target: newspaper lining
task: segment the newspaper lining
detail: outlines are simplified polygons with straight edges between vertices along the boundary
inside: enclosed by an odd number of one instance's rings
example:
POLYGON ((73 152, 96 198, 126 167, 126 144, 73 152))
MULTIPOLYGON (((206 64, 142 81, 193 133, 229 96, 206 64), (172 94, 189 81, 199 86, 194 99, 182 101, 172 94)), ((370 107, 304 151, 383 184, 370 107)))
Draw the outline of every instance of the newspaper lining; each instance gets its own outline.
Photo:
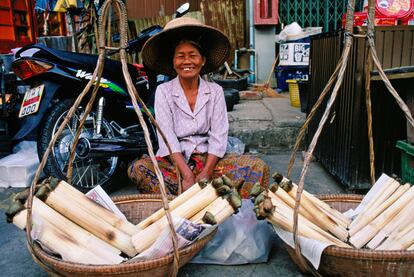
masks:
MULTIPOLYGON (((173 224, 177 234, 178 244, 178 249, 181 249, 193 243, 198 240, 202 239, 216 229, 216 225, 212 226, 212 225, 205 224, 199 225, 200 224, 195 224, 190 221, 180 217, 173 217, 173 224)), ((170 234, 170 230, 169 226, 166 226, 159 236, 157 240, 147 249, 133 258, 127 262, 140 261, 160 258, 167 255, 173 251, 172 239, 170 234)))
POLYGON ((124 219, 126 219, 125 215, 124 215, 114 203, 109 196, 102 188, 100 184, 85 194, 86 196, 95 202, 99 204, 105 208, 113 212, 120 217, 124 219))

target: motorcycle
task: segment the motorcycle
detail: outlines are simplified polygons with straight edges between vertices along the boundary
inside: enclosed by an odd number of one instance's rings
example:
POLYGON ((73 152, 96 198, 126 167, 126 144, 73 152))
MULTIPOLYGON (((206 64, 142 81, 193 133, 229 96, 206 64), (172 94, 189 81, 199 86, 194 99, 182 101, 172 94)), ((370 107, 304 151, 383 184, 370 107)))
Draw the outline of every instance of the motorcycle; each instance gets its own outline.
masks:
MULTIPOLYGON (((111 181, 119 169, 121 161, 137 157, 147 152, 147 148, 142 127, 140 126, 129 96, 122 72, 120 61, 105 59, 104 69, 100 81, 99 88, 94 107, 88 116, 82 130, 79 141, 75 149, 75 159, 73 165, 72 185, 78 189, 85 192, 100 184, 106 190, 112 190, 115 185, 111 181)), ((32 132, 37 131, 37 147, 39 158, 43 156, 53 135, 58 129, 77 97, 82 91, 91 78, 97 63, 98 55, 76 53, 52 49, 40 44, 33 44, 21 48, 15 55, 16 59, 12 64, 12 70, 24 83, 30 86, 23 99, 18 116, 21 127, 14 136, 13 140, 22 140, 32 132)), ((80 121, 85 111, 87 100, 77 110, 54 145, 43 170, 46 176, 55 176, 62 179, 66 178, 67 166, 74 137, 80 121)), ((142 65, 132 65, 128 64, 129 72, 140 96, 149 109, 153 110, 154 93, 157 85, 167 80, 166 76, 157 75, 151 72, 146 71, 142 65)), ((144 30, 135 38, 128 42, 127 52, 139 52, 148 39, 162 30, 161 26, 155 25, 144 30)), ((174 17, 180 17, 189 11, 189 4, 185 3, 177 9, 174 17)), ((156 131, 146 116, 146 121, 150 134, 151 139, 156 147, 156 131)))

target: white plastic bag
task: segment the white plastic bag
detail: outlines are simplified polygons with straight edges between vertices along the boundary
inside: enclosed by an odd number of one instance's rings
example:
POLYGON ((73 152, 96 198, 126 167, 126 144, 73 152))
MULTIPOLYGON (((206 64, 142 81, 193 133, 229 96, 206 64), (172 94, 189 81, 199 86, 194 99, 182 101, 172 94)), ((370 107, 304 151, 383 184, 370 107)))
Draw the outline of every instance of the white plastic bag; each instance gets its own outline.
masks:
POLYGON ((269 254, 275 239, 275 235, 270 225, 264 220, 258 221, 253 210, 254 206, 250 200, 244 199, 239 213, 233 215, 224 222, 218 226, 218 232, 211 241, 190 261, 191 263, 206 264, 234 265, 252 263, 258 263, 267 262, 269 254))
POLYGON ((283 43, 287 41, 291 41, 305 38, 322 32, 322 27, 309 27, 302 29, 300 25, 296 22, 294 22, 286 26, 277 36, 276 34, 276 40, 275 38, 276 43, 283 43))
POLYGON ((232 153, 240 155, 244 154, 245 148, 245 144, 238 138, 229 136, 228 139, 227 144, 226 153, 232 153))
POLYGON ((13 153, 1 159, 0 160, 0 187, 29 187, 39 164, 39 161, 37 153, 36 142, 32 141, 23 141, 13 148, 13 153))

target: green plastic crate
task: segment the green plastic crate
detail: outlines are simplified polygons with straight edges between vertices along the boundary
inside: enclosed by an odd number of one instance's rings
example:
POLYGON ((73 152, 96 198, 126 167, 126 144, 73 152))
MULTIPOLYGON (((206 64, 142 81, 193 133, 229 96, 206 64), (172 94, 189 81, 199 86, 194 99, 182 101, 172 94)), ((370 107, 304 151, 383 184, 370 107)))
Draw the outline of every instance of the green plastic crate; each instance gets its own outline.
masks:
POLYGON ((401 159, 401 176, 404 182, 409 182, 410 184, 414 184, 414 145, 411 144, 406 141, 400 140, 398 141, 397 142, 396 147, 402 150, 401 159))

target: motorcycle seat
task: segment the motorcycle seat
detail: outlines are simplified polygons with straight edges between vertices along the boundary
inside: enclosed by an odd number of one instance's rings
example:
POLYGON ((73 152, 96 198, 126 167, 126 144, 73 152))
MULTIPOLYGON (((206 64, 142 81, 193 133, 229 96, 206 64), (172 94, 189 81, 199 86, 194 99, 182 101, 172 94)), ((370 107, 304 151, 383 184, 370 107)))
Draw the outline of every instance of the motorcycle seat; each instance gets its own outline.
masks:
MULTIPOLYGON (((35 52, 32 56, 37 58, 50 60, 52 62, 77 69, 81 69, 86 71, 92 73, 96 67, 98 59, 98 55, 71 52, 50 48, 41 44, 36 44, 24 47, 16 53, 16 57, 19 57, 21 53, 28 49, 36 48, 42 51, 35 52)), ((107 79, 108 79, 125 88, 125 83, 124 78, 122 72, 122 65, 120 61, 113 60, 109 59, 105 59, 104 64, 104 68, 102 76, 107 79)), ((136 80, 138 76, 137 70, 130 64, 128 64, 128 70, 131 76, 131 80, 136 80)))

